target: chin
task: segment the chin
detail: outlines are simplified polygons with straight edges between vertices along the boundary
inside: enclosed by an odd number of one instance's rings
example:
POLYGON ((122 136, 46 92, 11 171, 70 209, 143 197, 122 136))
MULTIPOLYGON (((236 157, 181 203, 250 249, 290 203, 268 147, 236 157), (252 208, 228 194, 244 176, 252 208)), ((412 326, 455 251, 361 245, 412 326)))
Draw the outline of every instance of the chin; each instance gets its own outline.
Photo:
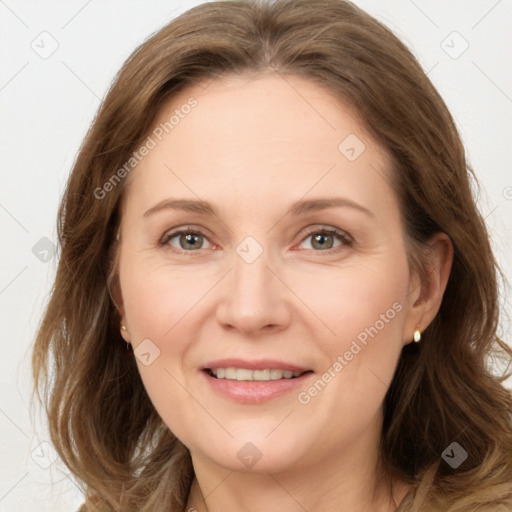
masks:
POLYGON ((214 451, 211 450, 212 446, 205 446, 203 451, 200 446, 196 453, 202 453, 201 458, 208 458, 215 464, 229 471, 256 474, 289 472, 292 468, 294 470, 306 465, 305 454, 303 449, 298 450, 298 446, 305 447, 295 439, 288 437, 288 443, 283 443, 283 437, 277 438, 272 441, 268 439, 257 439, 250 441, 250 435, 245 442, 235 438, 228 443, 217 444, 214 451))

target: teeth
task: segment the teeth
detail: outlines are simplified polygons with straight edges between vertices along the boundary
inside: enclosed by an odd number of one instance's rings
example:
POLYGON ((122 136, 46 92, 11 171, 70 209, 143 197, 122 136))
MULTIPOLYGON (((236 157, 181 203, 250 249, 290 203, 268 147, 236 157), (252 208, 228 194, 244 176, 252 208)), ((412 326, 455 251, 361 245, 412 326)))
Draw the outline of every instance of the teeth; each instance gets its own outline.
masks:
POLYGON ((274 369, 255 370, 236 368, 218 368, 216 369, 211 369, 211 371, 217 378, 222 379, 245 381, 266 381, 284 379, 282 378, 288 379, 302 375, 305 372, 274 369))
POLYGON ((277 380, 283 378, 283 373, 285 373, 281 370, 276 369, 272 369, 271 371, 270 369, 270 379, 273 380, 277 380))
POLYGON ((253 371, 245 369, 237 369, 236 372, 236 380, 240 381, 245 380, 253 380, 253 371))
POLYGON ((270 380, 270 370, 254 370, 252 373, 252 380, 262 381, 266 381, 270 380))
POLYGON ((225 370, 225 378, 228 379, 237 380, 237 370, 234 368, 228 368, 226 369, 225 370))

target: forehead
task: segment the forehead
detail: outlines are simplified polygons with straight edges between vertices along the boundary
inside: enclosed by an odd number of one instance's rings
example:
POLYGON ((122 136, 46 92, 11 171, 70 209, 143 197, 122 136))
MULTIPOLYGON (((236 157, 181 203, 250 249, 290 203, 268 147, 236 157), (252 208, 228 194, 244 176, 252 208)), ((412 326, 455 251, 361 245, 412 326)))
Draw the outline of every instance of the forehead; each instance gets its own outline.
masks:
POLYGON ((292 75, 287 76, 273 72, 260 75, 229 75, 195 84, 182 90, 162 107, 149 136, 154 142, 154 147, 132 173, 129 194, 136 193, 145 204, 170 194, 202 197, 226 195, 260 201, 271 193, 289 202, 309 192, 322 193, 333 192, 333 188, 346 189, 352 195, 368 201, 378 201, 378 195, 392 194, 386 176, 390 167, 386 154, 368 133, 354 108, 340 100, 329 90, 308 79, 292 75))
POLYGON ((265 145, 265 154, 293 156, 310 155, 313 145, 319 153, 338 157, 340 138, 354 132, 369 144, 374 144, 358 117, 357 110, 347 103, 336 97, 333 92, 310 79, 293 75, 284 75, 273 71, 260 74, 227 75, 204 81, 184 89, 163 106, 155 123, 156 127, 165 125, 171 118, 172 114, 183 109, 192 98, 197 101, 197 106, 181 119, 168 135, 169 143, 181 135, 179 142, 198 145, 205 153, 220 144, 231 147, 231 154, 241 146, 246 154, 252 148, 258 152, 265 145))

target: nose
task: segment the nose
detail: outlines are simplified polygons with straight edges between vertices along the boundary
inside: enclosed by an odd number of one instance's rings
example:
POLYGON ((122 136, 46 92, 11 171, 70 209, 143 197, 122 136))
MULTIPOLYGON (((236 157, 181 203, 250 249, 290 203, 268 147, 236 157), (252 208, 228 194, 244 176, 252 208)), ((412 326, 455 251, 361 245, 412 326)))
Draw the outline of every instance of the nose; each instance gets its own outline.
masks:
POLYGON ((226 278, 216 313, 217 321, 226 329, 238 331, 246 335, 256 335, 262 332, 280 332, 289 326, 291 319, 290 291, 286 287, 281 280, 276 277, 276 270, 269 268, 265 251, 254 262, 249 263, 236 254, 234 260, 234 267, 226 278))

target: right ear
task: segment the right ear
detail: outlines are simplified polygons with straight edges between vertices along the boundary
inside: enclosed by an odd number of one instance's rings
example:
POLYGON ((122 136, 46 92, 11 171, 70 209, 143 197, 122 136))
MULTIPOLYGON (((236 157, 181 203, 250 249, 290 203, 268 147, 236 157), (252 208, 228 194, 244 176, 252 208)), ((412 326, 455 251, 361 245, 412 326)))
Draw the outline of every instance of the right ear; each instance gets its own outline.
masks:
POLYGON ((118 312, 119 320, 119 327, 121 335, 126 342, 130 344, 131 339, 126 319, 119 280, 118 275, 113 278, 111 285, 111 297, 118 312))
POLYGON ((119 228, 116 237, 114 252, 115 250, 114 259, 114 274, 110 283, 110 295, 119 314, 119 328, 121 335, 126 342, 130 344, 131 340, 129 326, 127 325, 121 288, 118 269, 118 254, 120 242, 120 233, 121 229, 119 228))

